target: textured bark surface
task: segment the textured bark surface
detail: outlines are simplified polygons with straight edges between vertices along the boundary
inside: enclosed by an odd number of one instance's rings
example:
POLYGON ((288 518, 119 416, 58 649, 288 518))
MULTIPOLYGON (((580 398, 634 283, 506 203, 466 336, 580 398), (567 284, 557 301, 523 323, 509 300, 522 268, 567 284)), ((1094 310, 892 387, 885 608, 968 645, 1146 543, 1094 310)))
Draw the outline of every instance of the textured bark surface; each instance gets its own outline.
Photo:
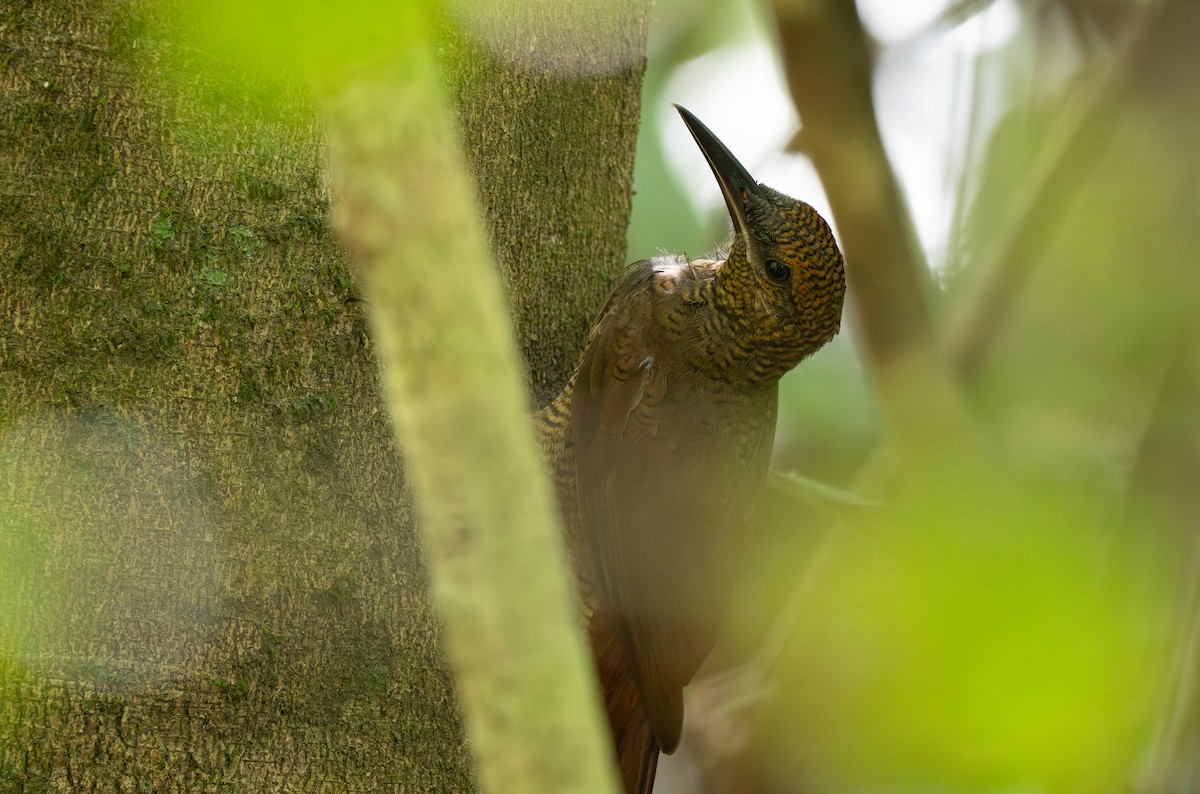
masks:
POLYGON ((170 73, 135 68, 182 55, 162 39, 164 29, 135 5, 76 2, 10 6, 3 31, 3 216, 0 222, 3 412, 0 464, 5 470, 0 542, 4 549, 0 779, 38 790, 280 790, 397 781, 418 789, 463 789, 471 783, 397 454, 379 396, 376 367, 360 306, 342 304, 352 287, 345 259, 325 225, 328 199, 320 177, 320 132, 315 121, 291 127, 267 118, 251 126, 241 96, 227 96, 229 117, 194 111, 205 86, 170 84, 170 73))
POLYGON ((528 10, 525 17, 502 26, 488 16, 485 2, 464 25, 464 30, 487 30, 485 36, 448 35, 444 51, 454 86, 468 164, 475 173, 493 247, 512 302, 518 342, 527 356, 534 406, 541 407, 556 395, 576 365, 588 328, 625 265, 625 237, 631 208, 633 171, 649 5, 643 0, 625 0, 564 5, 556 0, 533 0, 518 4, 495 4, 507 14, 518 5, 528 10))
MULTIPOLYGON (((231 91, 208 55, 171 43, 172 12, 135 1, 13 3, 0 10, 0 617, 0 784, 38 790, 465 790, 474 786, 433 613, 403 474, 381 399, 373 347, 350 271, 328 227, 320 125, 303 91, 285 104, 309 122, 295 123, 253 105, 253 90, 231 91)), ((511 280, 537 383, 560 381, 623 251, 640 67, 588 83, 610 124, 596 128, 572 113, 578 82, 551 94, 543 77, 475 63, 471 52, 455 63, 475 167, 515 166, 480 175, 483 195, 507 197, 507 212, 486 207, 511 280), (488 136, 518 108, 540 107, 541 144, 488 136), (545 255, 542 203, 595 210, 558 221, 559 256, 545 255), (575 287, 556 297, 534 273, 554 265, 575 287), (584 148, 584 133, 599 154, 580 164, 567 144, 584 148), (564 164, 557 176, 537 176, 548 163, 564 164)))

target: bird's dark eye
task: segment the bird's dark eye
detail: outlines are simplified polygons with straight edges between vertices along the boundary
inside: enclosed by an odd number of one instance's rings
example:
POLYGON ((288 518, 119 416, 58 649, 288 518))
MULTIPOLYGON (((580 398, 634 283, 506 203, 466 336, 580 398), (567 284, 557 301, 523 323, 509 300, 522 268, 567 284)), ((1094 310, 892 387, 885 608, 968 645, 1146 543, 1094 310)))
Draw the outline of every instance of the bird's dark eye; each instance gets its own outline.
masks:
POLYGON ((775 259, 768 259, 765 263, 765 270, 768 277, 774 282, 782 284, 790 281, 792 274, 791 268, 775 259))

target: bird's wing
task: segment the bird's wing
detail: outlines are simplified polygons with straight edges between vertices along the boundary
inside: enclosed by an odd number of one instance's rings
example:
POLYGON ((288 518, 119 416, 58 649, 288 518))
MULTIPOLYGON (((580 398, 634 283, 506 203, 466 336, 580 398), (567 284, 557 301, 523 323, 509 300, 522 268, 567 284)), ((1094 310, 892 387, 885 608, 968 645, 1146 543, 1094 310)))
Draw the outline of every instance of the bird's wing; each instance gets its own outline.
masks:
POLYGON ((713 395, 692 383, 672 383, 662 362, 656 362, 644 336, 652 326, 649 299, 634 295, 610 305, 585 351, 572 406, 579 504, 583 531, 597 569, 598 606, 621 633, 648 719, 662 748, 669 753, 677 746, 682 720, 682 690, 710 650, 731 589, 731 563, 745 523, 746 502, 754 498, 752 483, 764 475, 774 423, 773 397, 754 427, 722 421, 727 414, 713 395))

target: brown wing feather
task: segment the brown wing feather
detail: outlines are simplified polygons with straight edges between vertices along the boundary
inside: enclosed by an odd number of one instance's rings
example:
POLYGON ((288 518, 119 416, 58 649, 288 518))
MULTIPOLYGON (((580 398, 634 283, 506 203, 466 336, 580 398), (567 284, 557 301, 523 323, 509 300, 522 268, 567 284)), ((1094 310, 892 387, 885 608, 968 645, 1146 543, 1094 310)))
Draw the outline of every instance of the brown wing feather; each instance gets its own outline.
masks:
POLYGON ((602 319, 586 350, 572 409, 581 530, 597 569, 598 609, 615 628, 629 656, 629 664, 655 737, 665 753, 676 748, 682 724, 682 690, 710 650, 728 600, 733 557, 744 526, 746 502, 753 501, 769 455, 774 413, 774 387, 751 406, 721 399, 705 383, 679 382, 668 352, 649 349, 642 336, 650 321, 650 297, 643 292, 609 304, 613 310, 602 319))
POLYGON ((602 684, 606 709, 625 792, 632 794, 650 794, 653 787, 659 751, 659 747, 645 714, 640 694, 629 665, 629 655, 616 629, 601 616, 594 615, 589 630, 593 653, 602 684))

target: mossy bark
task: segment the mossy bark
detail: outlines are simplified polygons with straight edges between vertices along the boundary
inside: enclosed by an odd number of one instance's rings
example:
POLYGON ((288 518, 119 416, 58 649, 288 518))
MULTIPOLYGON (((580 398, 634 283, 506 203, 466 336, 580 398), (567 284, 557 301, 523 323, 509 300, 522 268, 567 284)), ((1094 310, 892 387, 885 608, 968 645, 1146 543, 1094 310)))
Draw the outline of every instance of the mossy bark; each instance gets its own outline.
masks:
POLYGON ((538 0, 527 5, 544 7, 544 13, 533 18, 526 38, 482 41, 456 33, 448 35, 443 52, 449 66, 468 164, 476 177, 493 248, 512 303, 517 337, 528 361, 533 407, 541 407, 554 398, 574 368, 590 324, 625 264, 625 240, 632 200, 632 169, 639 116, 648 4, 642 0, 587 3, 567 15, 553 3, 538 0), (570 46, 571 38, 580 42, 568 64, 554 50, 570 46), (552 22, 555 18, 571 20, 568 31, 552 22), (554 40, 565 41, 556 48, 544 44, 554 40), (543 41, 540 52, 528 42, 543 41))
MULTIPOLYGON (((0 11, 0 647, 0 784, 32 790, 468 790, 475 786, 434 617, 401 458, 391 438, 371 337, 346 255, 329 229, 322 132, 315 106, 303 91, 288 92, 274 114, 212 75, 220 66, 174 42, 172 8, 127 1, 19 2, 0 11)), ((629 197, 641 62, 600 76, 548 77, 460 45, 450 58, 470 157, 511 292, 538 397, 563 380, 588 320, 620 262, 629 197), (544 136, 534 149, 523 132, 500 138, 487 132, 510 123, 512 113, 540 125, 544 136), (562 208, 550 232, 539 212, 546 204, 562 208), (605 124, 579 113, 588 96, 605 124)), ((629 42, 640 45, 644 14, 631 7, 629 42)))

